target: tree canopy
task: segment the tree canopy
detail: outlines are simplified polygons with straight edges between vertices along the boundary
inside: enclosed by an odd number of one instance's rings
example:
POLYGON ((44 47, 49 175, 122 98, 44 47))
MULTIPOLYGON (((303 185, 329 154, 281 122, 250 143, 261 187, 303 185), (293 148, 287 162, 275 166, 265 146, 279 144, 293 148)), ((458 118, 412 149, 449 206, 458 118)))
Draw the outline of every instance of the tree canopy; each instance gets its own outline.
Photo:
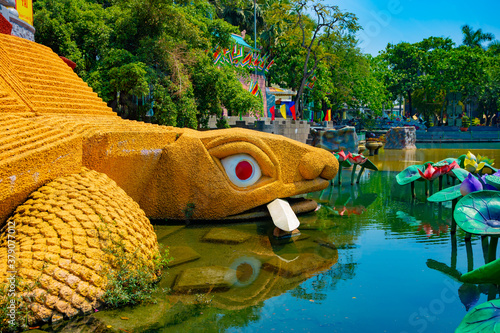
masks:
POLYGON ((410 114, 417 112, 426 116, 441 118, 448 102, 446 97, 449 92, 461 92, 463 106, 480 110, 489 122, 498 109, 500 70, 500 42, 491 34, 467 25, 462 25, 463 45, 457 46, 449 38, 430 37, 416 43, 402 42, 388 45, 376 58, 363 54, 359 47, 355 34, 360 28, 355 14, 341 11, 338 6, 328 5, 318 0, 260 0, 256 2, 243 0, 197 0, 193 1, 149 0, 37 0, 34 4, 36 40, 76 63, 76 71, 122 118, 143 119, 153 111, 153 121, 162 124, 194 128, 207 126, 209 116, 216 115, 223 127, 222 108, 232 115, 263 112, 262 100, 242 88, 240 80, 250 73, 246 69, 214 65, 213 52, 218 48, 230 48, 231 34, 246 30, 245 41, 251 45, 257 43, 260 53, 276 63, 266 75, 268 84, 274 84, 297 91, 295 100, 300 117, 305 105, 315 111, 368 108, 377 115, 403 96, 407 101, 410 114), (254 17, 257 29, 254 34, 254 17))
POLYGON ((144 119, 147 112, 153 109, 155 122, 168 125, 195 128, 207 123, 209 115, 222 117, 222 106, 232 115, 262 110, 261 101, 243 89, 235 73, 216 67, 211 59, 211 51, 216 45, 230 47, 230 34, 238 30, 224 20, 216 18, 215 7, 204 1, 186 3, 160 0, 116 0, 111 2, 96 0, 40 0, 34 3, 36 36, 37 41, 52 48, 55 52, 77 63, 76 72, 121 116, 132 119, 144 119))

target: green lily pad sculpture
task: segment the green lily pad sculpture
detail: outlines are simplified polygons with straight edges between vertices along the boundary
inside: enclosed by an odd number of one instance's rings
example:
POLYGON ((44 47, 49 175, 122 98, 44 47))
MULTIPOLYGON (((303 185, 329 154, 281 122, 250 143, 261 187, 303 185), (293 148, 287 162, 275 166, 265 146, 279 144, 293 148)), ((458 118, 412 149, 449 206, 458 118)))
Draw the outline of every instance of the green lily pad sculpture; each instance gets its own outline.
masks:
POLYGON ((500 259, 497 259, 476 269, 462 275, 460 279, 463 282, 477 284, 483 283, 487 283, 500 284, 500 259))
POLYGON ((460 162, 461 161, 457 158, 448 158, 444 159, 436 163, 438 165, 440 165, 442 163, 445 165, 450 165, 454 162, 456 162, 458 165, 460 162))
POLYGON ((500 332, 500 299, 495 299, 478 305, 467 313, 460 324, 455 331, 455 333, 468 333, 489 332, 496 333, 500 332))
POLYGON ((494 187, 499 190, 500 190, 500 174, 499 176, 493 175, 487 175, 485 178, 487 184, 488 184, 494 187))
POLYGON ((406 168, 396 175, 396 180, 399 185, 404 185, 409 184, 421 178, 421 174, 417 171, 419 170, 423 172, 425 169, 423 165, 411 165, 406 168))
POLYGON ((433 202, 442 202, 449 201, 462 197, 462 195, 460 189, 461 184, 457 184, 459 185, 452 186, 442 190, 434 194, 427 198, 428 201, 433 202))
POLYGON ((472 192, 465 196, 458 202, 453 214, 456 222, 463 230, 469 233, 483 235, 500 235, 500 192, 496 191, 484 190, 482 191, 472 192))
POLYGON ((353 165, 353 167, 351 177, 351 184, 354 184, 354 178, 357 165, 361 165, 361 170, 359 171, 356 183, 359 183, 360 179, 361 176, 365 169, 369 169, 371 170, 378 171, 378 168, 367 158, 361 154, 355 154, 349 153, 346 157, 353 165))
POLYGON ((349 156, 347 155, 346 155, 344 151, 339 151, 341 152, 337 152, 333 153, 335 157, 338 161, 339 162, 338 179, 338 184, 341 184, 342 178, 342 169, 344 168, 348 168, 352 166, 352 164, 347 157, 349 156))
POLYGON ((468 176, 470 172, 464 169, 460 168, 456 168, 452 170, 451 170, 453 174, 459 181, 463 182, 464 179, 468 176))

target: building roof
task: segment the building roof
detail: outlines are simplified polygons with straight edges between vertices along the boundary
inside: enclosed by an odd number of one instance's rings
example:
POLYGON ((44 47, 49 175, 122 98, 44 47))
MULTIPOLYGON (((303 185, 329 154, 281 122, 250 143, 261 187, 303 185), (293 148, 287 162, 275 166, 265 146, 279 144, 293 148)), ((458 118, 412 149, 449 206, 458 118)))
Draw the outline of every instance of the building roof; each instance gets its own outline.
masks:
POLYGON ((298 93, 297 92, 287 89, 283 88, 273 87, 266 87, 267 91, 272 94, 278 96, 286 95, 290 96, 294 96, 298 93))
POLYGON ((252 50, 260 52, 260 50, 256 49, 245 42, 243 38, 239 35, 235 34, 231 34, 232 39, 238 44, 245 47, 246 48, 252 49, 252 50))

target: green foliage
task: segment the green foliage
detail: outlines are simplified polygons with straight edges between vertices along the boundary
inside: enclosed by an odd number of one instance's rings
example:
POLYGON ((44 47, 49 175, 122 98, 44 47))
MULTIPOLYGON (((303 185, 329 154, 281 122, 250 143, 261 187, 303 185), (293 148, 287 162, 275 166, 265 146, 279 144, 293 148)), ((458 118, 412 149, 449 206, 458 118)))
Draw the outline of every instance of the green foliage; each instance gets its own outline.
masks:
POLYGON ((464 115, 462 117, 462 127, 467 128, 470 126, 471 122, 470 123, 470 118, 468 116, 464 115))
POLYGON ((122 307, 128 305, 134 305, 146 302, 153 302, 153 296, 159 292, 158 287, 156 284, 161 276, 163 270, 171 260, 168 249, 160 250, 151 261, 139 255, 138 251, 140 247, 138 246, 136 252, 129 252, 125 250, 125 245, 121 239, 116 239, 110 234, 109 230, 102 230, 109 235, 108 244, 102 249, 108 259, 108 265, 103 272, 107 280, 103 301, 106 305, 112 308, 122 307))
POLYGON ((31 293, 39 283, 28 285, 22 282, 22 278, 16 275, 11 288, 11 281, 9 280, 0 287, 0 332, 17 332, 27 330, 33 313, 29 305, 31 301, 34 301, 31 293))
POLYGON ((111 2, 97 2, 90 0, 64 0, 58 1, 42 0, 35 3, 35 26, 37 30, 37 41, 52 48, 55 52, 77 62, 76 72, 123 118, 143 120, 147 111, 152 108, 155 115, 153 121, 162 124, 195 128, 206 125, 210 115, 221 116, 223 107, 233 114, 238 114, 262 110, 261 104, 244 90, 234 73, 227 73, 214 66, 209 50, 216 46, 229 47, 230 33, 236 32, 235 27, 216 17, 216 8, 208 2, 175 2, 155 0, 119 0, 111 2))

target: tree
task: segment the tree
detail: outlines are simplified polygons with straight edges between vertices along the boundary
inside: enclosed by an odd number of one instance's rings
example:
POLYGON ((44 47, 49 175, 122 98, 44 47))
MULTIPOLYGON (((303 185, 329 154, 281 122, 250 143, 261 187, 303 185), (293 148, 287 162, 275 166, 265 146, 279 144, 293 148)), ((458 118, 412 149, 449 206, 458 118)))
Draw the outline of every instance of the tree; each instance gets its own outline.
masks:
POLYGON ((481 28, 475 31, 474 31, 471 26, 470 26, 466 24, 462 26, 463 40, 463 45, 471 47, 478 47, 483 48, 482 43, 486 41, 491 41, 495 38, 493 34, 491 33, 483 33, 481 28))
POLYGON ((423 50, 417 45, 404 42, 395 45, 389 44, 383 52, 379 56, 389 69, 385 78, 385 83, 394 100, 400 95, 406 95, 409 107, 409 114, 413 115, 412 102, 412 93, 421 87, 423 71, 423 50))
POLYGON ((243 89, 236 76, 217 69, 212 60, 212 50, 215 46, 230 47, 230 34, 237 31, 235 27, 216 17, 214 6, 204 1, 195 2, 160 0, 118 0, 114 1, 98 0, 39 0, 34 3, 36 36, 37 41, 52 48, 55 52, 77 63, 76 72, 123 118, 142 120, 151 109, 155 114, 152 121, 162 124, 195 128, 207 123, 209 115, 221 116, 223 104, 232 113, 243 113, 260 108, 259 100, 243 89), (215 74, 214 81, 206 80, 203 72, 215 74), (210 91, 210 100, 206 95, 210 91))
POLYGON ((321 61, 328 61, 333 57, 328 53, 325 52, 321 45, 331 43, 333 37, 343 34, 346 29, 349 33, 353 33, 359 29, 356 16, 351 13, 345 13, 341 12, 338 6, 329 6, 318 2, 311 5, 305 0, 297 0, 295 4, 294 12, 296 13, 296 26, 300 27, 301 37, 300 46, 305 52, 305 57, 302 71, 295 101, 301 116, 300 102, 306 83, 313 74, 321 61), (313 19, 306 14, 306 10, 312 10, 313 19))

